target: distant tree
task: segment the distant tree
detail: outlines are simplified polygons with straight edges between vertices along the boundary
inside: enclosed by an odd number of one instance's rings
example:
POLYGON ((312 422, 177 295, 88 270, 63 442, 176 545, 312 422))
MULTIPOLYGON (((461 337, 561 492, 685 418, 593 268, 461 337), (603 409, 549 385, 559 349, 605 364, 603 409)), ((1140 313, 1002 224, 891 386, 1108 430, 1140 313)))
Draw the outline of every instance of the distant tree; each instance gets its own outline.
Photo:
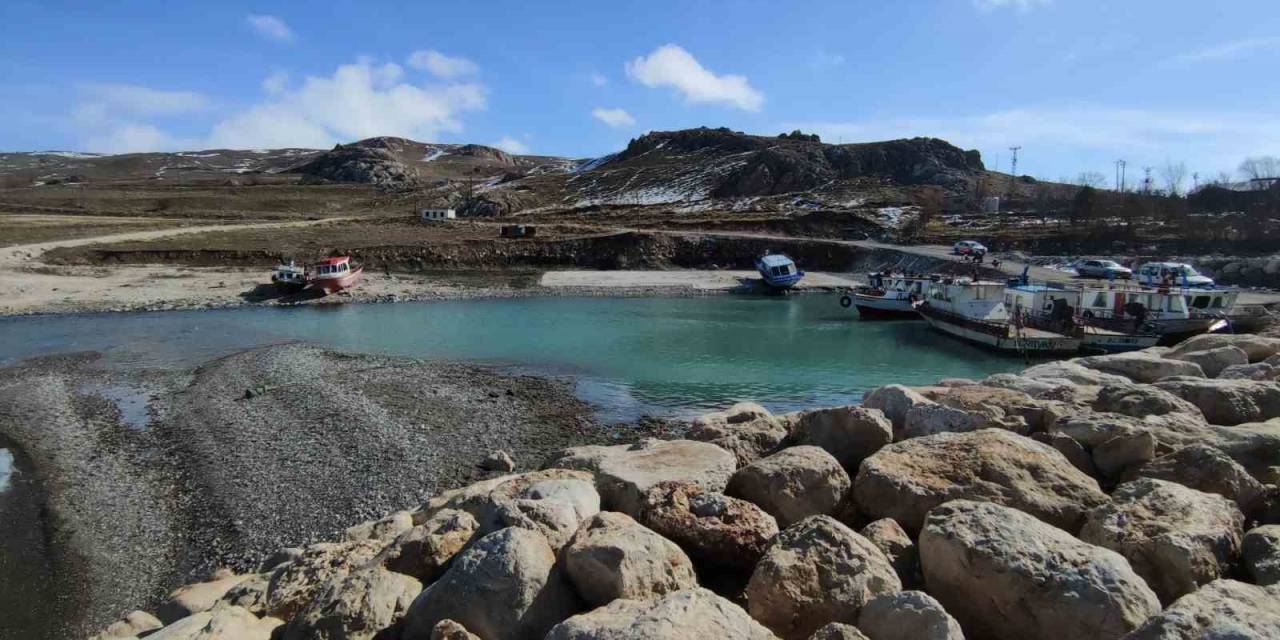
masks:
POLYGON ((1073 227, 1081 222, 1092 219, 1095 215, 1098 204, 1098 198, 1097 189, 1091 186, 1086 185, 1077 191, 1069 211, 1069 221, 1073 227))
POLYGON ((945 205, 945 193, 940 187, 922 187, 913 194, 914 203, 919 207, 919 213, 909 232, 912 238, 916 240, 923 240, 927 233, 930 222, 943 213, 945 205))
MULTIPOLYGON (((1259 180, 1280 177, 1280 158, 1273 156, 1256 156, 1247 158, 1242 162, 1238 170, 1245 180, 1259 180)), ((1264 183, 1258 183, 1262 188, 1266 188, 1264 183)))
POLYGON ((1078 176, 1074 183, 1082 187, 1090 187, 1094 189, 1099 189, 1106 185, 1107 179, 1105 175, 1099 172, 1081 172, 1078 176))
POLYGON ((1164 182, 1168 195, 1172 197, 1180 197, 1187 174, 1187 168, 1184 162, 1174 163, 1169 161, 1161 170, 1161 176, 1164 182))
POLYGON ((782 139, 789 139, 802 141, 821 142, 820 137, 816 134, 806 134, 797 129, 788 134, 788 133, 780 134, 778 137, 782 139))

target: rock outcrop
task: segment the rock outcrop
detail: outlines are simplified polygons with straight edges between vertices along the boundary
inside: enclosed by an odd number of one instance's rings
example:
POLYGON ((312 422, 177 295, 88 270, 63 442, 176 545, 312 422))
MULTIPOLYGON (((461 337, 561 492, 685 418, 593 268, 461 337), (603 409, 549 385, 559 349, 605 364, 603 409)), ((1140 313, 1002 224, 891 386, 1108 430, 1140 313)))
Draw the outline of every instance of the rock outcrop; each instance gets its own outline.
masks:
POLYGON ((1264 525, 1251 530, 1245 534, 1241 544, 1242 565, 1256 584, 1265 586, 1280 584, 1280 525, 1264 525))
POLYGON ((688 438, 714 444, 736 455, 739 465, 745 465, 775 450, 788 434, 787 429, 767 409, 756 403, 745 402, 736 404, 724 411, 706 414, 693 420, 688 433, 688 438))
POLYGON ((992 503, 956 500, 932 509, 919 541, 926 588, 960 623, 967 636, 1003 640, 1026 640, 1066 638, 1096 638, 1104 640, 1122 638, 1160 610, 1159 600, 1120 554, 1089 544, 1020 511, 992 503))
POLYGON ((871 640, 964 640, 964 634, 959 624, 936 599, 921 591, 905 591, 897 593, 879 595, 863 607, 858 620, 858 628, 871 640))
POLYGON ((875 518, 892 518, 909 532, 919 531, 929 510, 945 502, 959 498, 990 501, 1022 510, 1067 531, 1077 531, 1087 510, 1107 501, 1096 481, 1079 471, 1056 450, 1027 438, 997 428, 967 433, 947 433, 894 443, 864 461, 854 482, 855 501, 861 511, 875 518))
POLYGON ((777 640, 776 636, 754 620, 738 606, 706 589, 699 588, 674 592, 654 601, 616 600, 607 605, 570 618, 555 626, 546 636, 546 640, 685 640, 690 638, 705 639, 777 640))
POLYGON ((1229 640, 1280 637, 1280 610, 1275 605, 1280 599, 1280 586, 1262 587, 1225 579, 1213 582, 1180 599, 1165 610, 1154 615, 1128 636, 1125 640, 1229 640))
POLYGON ((1252 422, 1258 422, 1280 417, 1280 383, 1275 382, 1233 379, 1198 379, 1180 378, 1156 383, 1156 387, 1188 401, 1200 409, 1207 420, 1212 424, 1229 426, 1252 422))
POLYGON ((562 550, 561 560, 566 574, 584 600, 592 606, 602 606, 616 599, 647 600, 683 589, 696 588, 698 584, 691 561, 677 545, 621 513, 603 512, 588 520, 562 550))
POLYGON ((681 482, 664 482, 653 487, 646 495, 639 519, 641 523, 680 545, 695 562, 738 572, 750 572, 779 532, 776 520, 753 503, 707 490, 696 484, 681 482))
POLYGON ((1249 355, 1242 349, 1236 346, 1229 345, 1200 351, 1191 351, 1172 353, 1167 356, 1172 359, 1181 360, 1194 363, 1200 366, 1207 377, 1214 378, 1218 377, 1224 369, 1233 366, 1249 364, 1249 355))
POLYGON ((556 456, 546 466, 589 470, 595 472, 595 479, 604 507, 634 516, 638 514, 645 494, 658 483, 669 481, 689 482, 714 491, 723 491, 729 479, 737 469, 737 458, 732 454, 710 443, 685 440, 662 441, 646 440, 634 445, 621 445, 613 447, 582 447, 568 449, 556 456))
POLYGON ((856 406, 843 406, 801 412, 796 418, 793 436, 798 444, 816 446, 826 450, 850 473, 855 473, 861 461, 893 441, 893 424, 881 410, 856 406))
POLYGON ((473 537, 478 529, 478 524, 473 516, 466 512, 452 509, 441 509, 421 524, 414 526, 400 535, 379 554, 378 560, 386 569, 413 577, 426 583, 432 582, 443 573, 448 563, 473 537))
POLYGON ((1199 365, 1181 360, 1171 360, 1144 350, 1119 354, 1079 358, 1074 361, 1082 366, 1104 372, 1119 375, 1138 383, 1152 383, 1164 378, 1176 376, 1197 377, 1204 378, 1205 374, 1199 365))
POLYGON ((821 448, 812 446, 791 447, 739 469, 730 479, 726 489, 728 495, 741 498, 757 504, 776 519, 780 527, 784 528, 809 516, 831 513, 844 498, 851 485, 850 478, 834 457, 821 448))
POLYGON ((306 607, 293 617, 284 631, 283 640, 373 640, 379 633, 400 621, 422 589, 422 585, 417 579, 376 567, 348 575, 345 579, 328 583, 306 607))
POLYGON ((1142 477, 1174 482, 1199 491, 1220 495, 1234 501, 1243 513, 1249 514, 1256 508, 1264 493, 1264 486, 1249 474, 1247 470, 1217 448, 1206 444, 1195 444, 1156 458, 1127 472, 1126 479, 1130 480, 1142 477))

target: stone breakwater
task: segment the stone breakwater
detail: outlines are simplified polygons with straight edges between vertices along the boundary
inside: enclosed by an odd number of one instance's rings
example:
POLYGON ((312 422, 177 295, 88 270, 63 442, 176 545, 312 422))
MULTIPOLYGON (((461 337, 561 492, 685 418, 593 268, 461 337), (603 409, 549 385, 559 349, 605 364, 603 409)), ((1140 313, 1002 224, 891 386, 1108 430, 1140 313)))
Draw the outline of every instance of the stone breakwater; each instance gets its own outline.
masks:
POLYGON ((99 638, 212 639, 586 640, 591 639, 803 639, 1280 638, 1280 339, 1208 334, 1169 348, 1043 364, 977 381, 951 379, 922 389, 891 385, 871 391, 861 404, 776 415, 748 402, 694 420, 683 439, 567 448, 532 470, 514 471, 527 461, 494 455, 487 463, 512 472, 438 494, 417 507, 352 527, 337 540, 279 550, 252 573, 221 572, 177 590, 155 613, 133 612, 103 631, 99 638))

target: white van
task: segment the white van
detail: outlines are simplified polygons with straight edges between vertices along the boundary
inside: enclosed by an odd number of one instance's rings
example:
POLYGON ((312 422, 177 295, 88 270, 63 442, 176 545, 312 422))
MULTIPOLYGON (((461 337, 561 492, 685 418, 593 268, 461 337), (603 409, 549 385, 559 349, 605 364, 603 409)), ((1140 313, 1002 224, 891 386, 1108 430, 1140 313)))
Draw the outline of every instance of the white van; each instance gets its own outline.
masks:
POLYGON ((1144 263, 1138 270, 1138 279, 1141 284, 1151 286, 1159 286, 1170 285, 1176 287, 1210 288, 1215 286, 1214 280, 1199 273, 1191 266, 1184 263, 1162 262, 1144 263))

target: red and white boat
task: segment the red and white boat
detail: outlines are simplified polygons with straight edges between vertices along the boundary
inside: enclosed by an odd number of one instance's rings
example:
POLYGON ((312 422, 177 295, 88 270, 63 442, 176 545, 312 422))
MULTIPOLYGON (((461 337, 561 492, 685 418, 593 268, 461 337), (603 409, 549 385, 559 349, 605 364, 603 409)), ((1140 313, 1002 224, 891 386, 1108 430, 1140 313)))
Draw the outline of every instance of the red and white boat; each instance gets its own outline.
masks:
POLYGON ((363 266, 353 262, 350 256, 332 257, 312 265, 308 271, 307 283, 310 287, 321 290, 326 294, 332 293, 349 288, 357 282, 363 271, 363 266))

